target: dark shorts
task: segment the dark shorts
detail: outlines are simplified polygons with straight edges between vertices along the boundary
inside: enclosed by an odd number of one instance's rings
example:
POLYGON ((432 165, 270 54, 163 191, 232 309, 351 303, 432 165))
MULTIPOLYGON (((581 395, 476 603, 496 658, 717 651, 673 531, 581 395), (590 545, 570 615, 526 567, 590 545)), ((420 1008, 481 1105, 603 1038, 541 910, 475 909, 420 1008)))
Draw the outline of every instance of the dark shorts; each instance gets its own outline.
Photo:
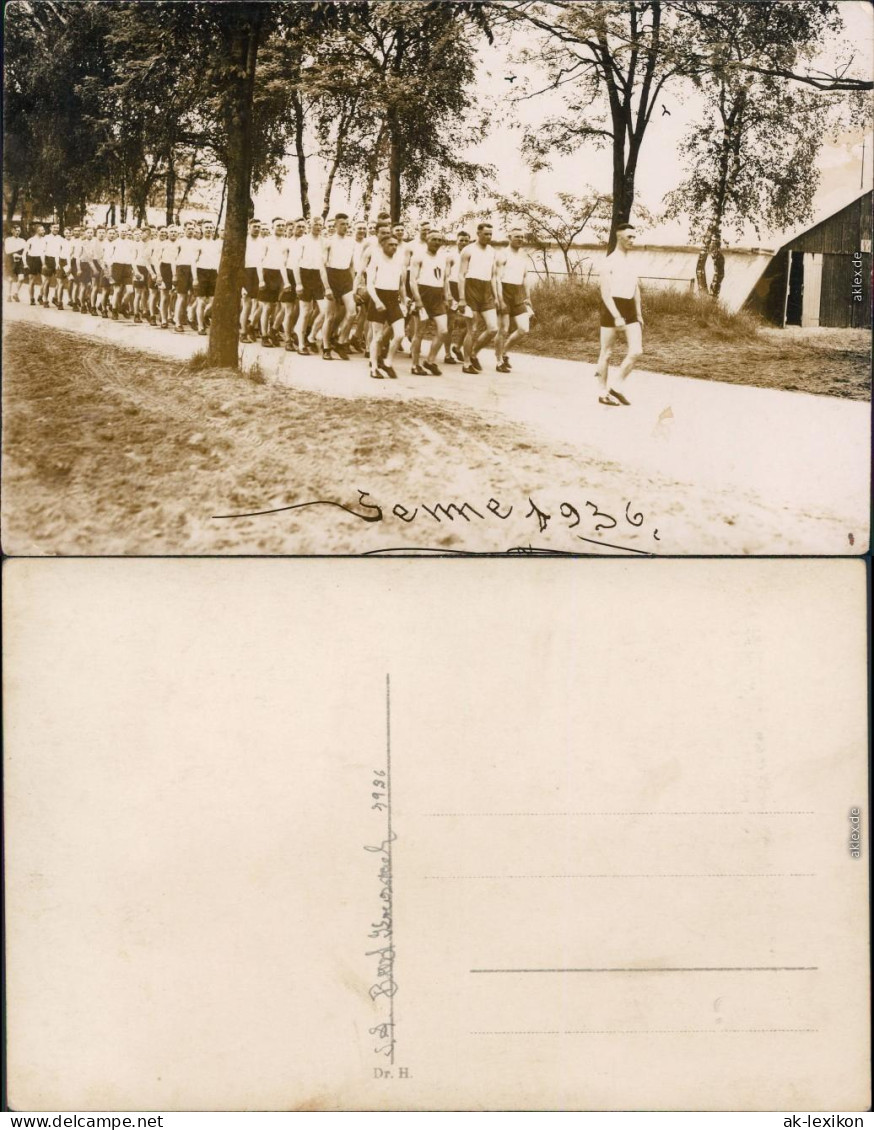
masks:
MULTIPOLYGON (((632 324, 637 322, 635 299, 619 298, 612 299, 626 324, 632 324)), ((604 328, 615 328, 615 320, 602 299, 600 306, 600 326, 604 328)))
POLYGON ((296 284, 294 278, 293 271, 286 269, 286 282, 279 296, 280 302, 287 303, 292 303, 296 301, 296 284))
POLYGON ((84 283, 86 283, 90 281, 92 274, 92 269, 90 263, 84 261, 79 264, 78 271, 78 279, 84 283))
POLYGON ((247 267, 244 269, 243 288, 249 298, 257 298, 259 287, 257 269, 253 267, 247 267))
POLYGON ((42 272, 42 257, 27 256, 27 273, 31 276, 40 276, 42 272))
POLYGON ((527 306, 524 285, 520 284, 504 283, 502 286, 502 290, 505 312, 513 317, 523 314, 527 312, 527 306))
POLYGON ((444 291, 443 287, 435 287, 419 284, 419 292, 428 318, 432 319, 446 314, 446 309, 444 291))
POLYGON ((159 271, 160 277, 167 291, 173 290, 173 268, 171 263, 165 262, 159 263, 159 271))
POLYGON ((332 294, 336 300, 341 301, 345 295, 352 292, 353 286, 353 278, 351 268, 341 269, 327 267, 327 273, 328 281, 332 294))
POLYGON ((217 269, 198 269, 197 276, 197 283, 195 292, 199 298, 210 298, 214 297, 217 277, 217 269))
POLYGON ((466 304, 472 311, 481 313, 496 308, 495 297, 491 281, 467 278, 465 284, 465 292, 466 304))
POLYGON ((48 278, 56 276, 57 268, 56 259, 51 256, 45 256, 43 259, 42 272, 43 276, 48 278))
POLYGON ((69 272, 68 264, 68 260, 64 259, 60 259, 58 262, 58 273, 61 278, 67 277, 69 272))
POLYGON ((180 265, 175 268, 174 277, 174 284, 177 294, 182 295, 186 295, 190 293, 193 284, 192 279, 192 270, 190 265, 180 265))
POLYGON ((134 286, 139 289, 145 289, 150 285, 151 275, 148 267, 141 265, 137 265, 134 280, 134 286))
POLYGON ((283 287, 283 280, 281 270, 270 268, 263 269, 264 285, 259 287, 258 293, 258 297, 261 301, 270 302, 276 302, 283 287))
POLYGON ((459 300, 459 289, 457 281, 450 281, 449 285, 450 289, 450 293, 456 304, 459 300))
POLYGON ((71 258, 68 273, 72 278, 77 279, 80 271, 80 264, 77 258, 71 258))
POLYGON ((123 286, 130 285, 133 280, 133 268, 131 264, 115 262, 111 264, 111 279, 113 284, 123 286))
POLYGON ((307 302, 320 301, 325 298, 325 292, 321 272, 315 269, 300 268, 300 272, 301 284, 303 292, 302 301, 307 302))
POLYGON ((8 275, 12 275, 17 277, 23 275, 25 272, 24 264, 20 259, 16 260, 12 254, 6 254, 4 257, 5 268, 8 275))
POLYGON ((376 289, 376 293, 386 309, 381 311, 376 308, 371 300, 368 300, 368 320, 375 323, 390 324, 404 320, 400 305, 398 290, 386 290, 376 289))

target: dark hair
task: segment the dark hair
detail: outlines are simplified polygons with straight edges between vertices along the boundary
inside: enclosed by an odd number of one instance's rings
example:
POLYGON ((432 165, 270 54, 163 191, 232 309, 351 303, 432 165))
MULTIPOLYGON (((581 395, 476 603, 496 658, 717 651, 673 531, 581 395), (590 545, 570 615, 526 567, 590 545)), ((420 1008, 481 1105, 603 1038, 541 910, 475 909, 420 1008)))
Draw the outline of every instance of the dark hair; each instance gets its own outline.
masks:
POLYGON ((616 226, 616 232, 628 230, 634 230, 635 226, 630 223, 622 223, 616 226))
POLYGON ((348 214, 340 212, 335 214, 334 220, 348 220, 348 214))
POLYGON ((486 221, 478 223, 477 228, 478 232, 486 228, 491 228, 494 226, 490 222, 486 221))

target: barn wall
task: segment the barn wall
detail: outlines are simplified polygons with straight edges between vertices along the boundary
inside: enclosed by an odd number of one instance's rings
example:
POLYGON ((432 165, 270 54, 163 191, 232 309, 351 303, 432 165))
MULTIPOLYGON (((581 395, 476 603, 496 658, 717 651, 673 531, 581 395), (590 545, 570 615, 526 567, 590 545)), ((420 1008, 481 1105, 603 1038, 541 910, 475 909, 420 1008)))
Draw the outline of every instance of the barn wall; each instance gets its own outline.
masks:
POLYGON ((820 313, 820 326, 870 328, 872 324, 871 315, 871 253, 863 253, 857 256, 850 254, 823 254, 822 290, 820 313), (856 300, 854 293, 861 296, 856 300))

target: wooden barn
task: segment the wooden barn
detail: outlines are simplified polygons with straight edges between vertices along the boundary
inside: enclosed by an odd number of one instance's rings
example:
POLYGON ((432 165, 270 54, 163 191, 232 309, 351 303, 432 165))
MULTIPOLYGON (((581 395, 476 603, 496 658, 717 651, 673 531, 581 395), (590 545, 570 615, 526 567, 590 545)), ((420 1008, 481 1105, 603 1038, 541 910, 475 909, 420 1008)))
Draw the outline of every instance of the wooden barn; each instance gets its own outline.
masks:
POLYGON ((746 302, 746 308, 759 313, 778 326, 871 328, 872 322, 872 290, 871 286, 872 252, 872 191, 869 190, 847 205, 791 239, 776 252, 746 302))

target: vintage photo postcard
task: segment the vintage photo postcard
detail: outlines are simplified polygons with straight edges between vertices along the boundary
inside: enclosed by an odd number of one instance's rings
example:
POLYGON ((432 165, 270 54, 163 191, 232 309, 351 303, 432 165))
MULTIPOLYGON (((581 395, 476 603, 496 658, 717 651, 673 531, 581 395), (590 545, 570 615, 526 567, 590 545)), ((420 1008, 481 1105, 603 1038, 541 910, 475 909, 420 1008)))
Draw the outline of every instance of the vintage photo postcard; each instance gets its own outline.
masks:
POLYGON ((591 0, 407 0, 342 3, 114 3, 13 0, 4 7, 3 551, 11 555, 308 555, 526 553, 613 555, 844 555, 868 551, 870 509, 872 111, 874 11, 866 0, 591 0))
POLYGON ((7 562, 4 592, 8 1100, 15 1111, 501 1110, 860 1111, 870 1105, 869 910, 865 565, 858 561, 418 561, 26 561, 7 562))

